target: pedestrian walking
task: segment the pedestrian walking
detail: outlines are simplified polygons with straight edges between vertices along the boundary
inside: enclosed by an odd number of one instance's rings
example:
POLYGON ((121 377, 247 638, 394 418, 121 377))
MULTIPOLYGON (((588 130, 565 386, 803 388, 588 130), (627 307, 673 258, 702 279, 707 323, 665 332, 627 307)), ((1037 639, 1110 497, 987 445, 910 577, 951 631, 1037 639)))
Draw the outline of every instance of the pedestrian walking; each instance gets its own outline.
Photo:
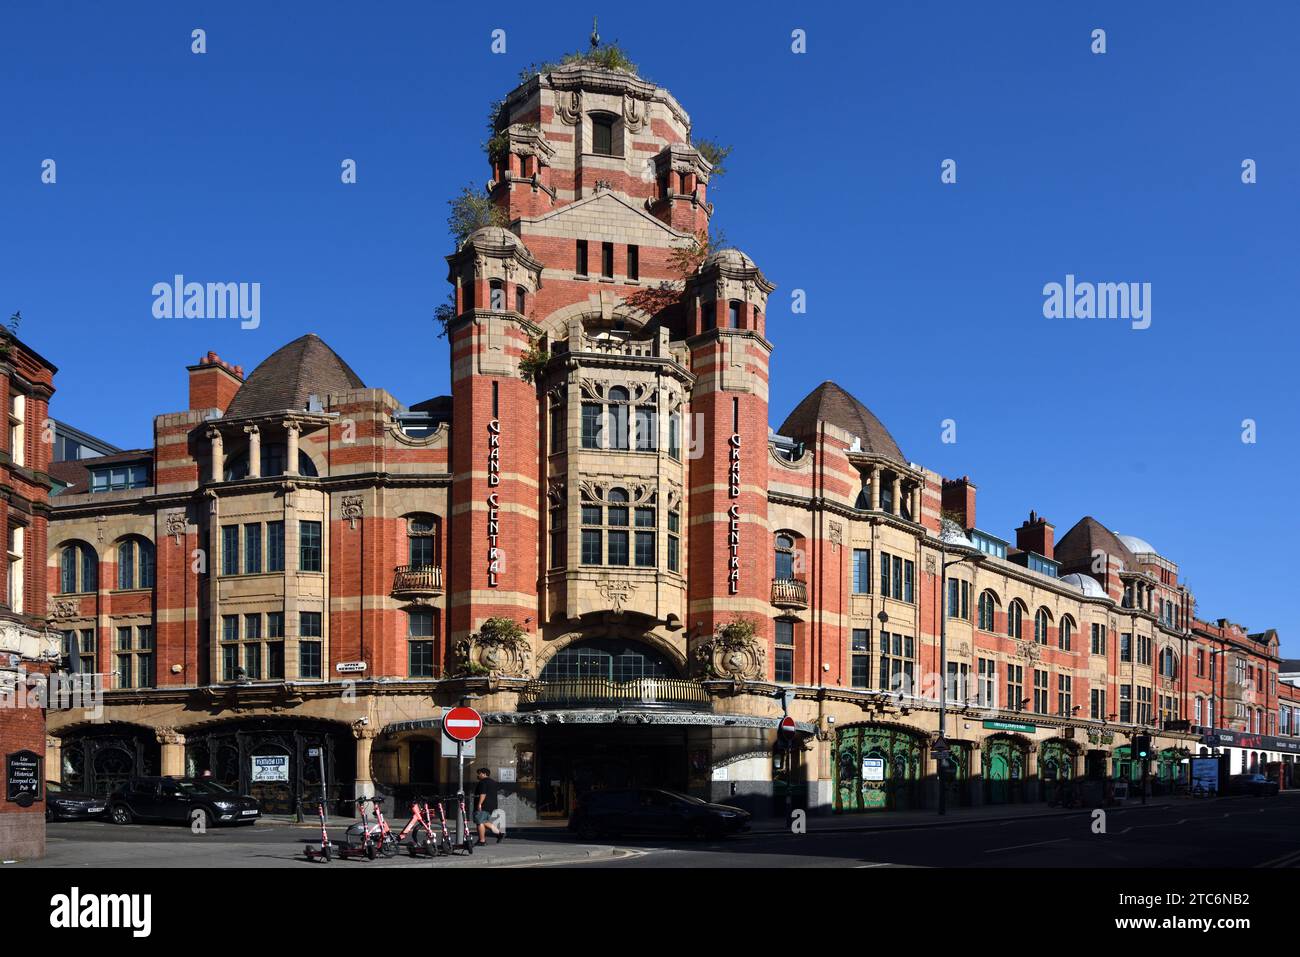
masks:
POLYGON ((489 768, 478 768, 477 773, 478 781, 474 794, 474 811, 473 818, 478 830, 477 846, 486 845, 486 831, 491 830, 496 837, 496 842, 500 843, 505 837, 504 828, 498 828, 492 821, 492 816, 498 810, 497 793, 497 782, 491 778, 489 768))

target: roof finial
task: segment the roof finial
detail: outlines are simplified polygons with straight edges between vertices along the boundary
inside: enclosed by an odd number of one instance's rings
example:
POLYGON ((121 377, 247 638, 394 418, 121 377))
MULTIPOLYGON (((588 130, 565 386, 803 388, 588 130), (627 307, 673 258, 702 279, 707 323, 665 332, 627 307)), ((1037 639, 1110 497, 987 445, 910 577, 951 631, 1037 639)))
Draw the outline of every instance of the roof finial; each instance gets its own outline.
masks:
POLYGON ((593 28, 590 39, 591 48, 593 52, 598 49, 600 41, 599 35, 597 31, 597 17, 593 15, 593 28))

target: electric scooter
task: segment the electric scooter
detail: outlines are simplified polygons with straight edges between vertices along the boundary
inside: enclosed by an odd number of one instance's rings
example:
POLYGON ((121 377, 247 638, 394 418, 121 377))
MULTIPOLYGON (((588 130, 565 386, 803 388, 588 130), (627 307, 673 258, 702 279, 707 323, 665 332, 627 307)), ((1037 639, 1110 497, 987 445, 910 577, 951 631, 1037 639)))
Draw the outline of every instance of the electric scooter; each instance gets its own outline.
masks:
POLYGON ((433 827, 432 814, 426 799, 415 797, 411 803, 411 817, 400 833, 396 834, 396 841, 400 846, 409 834, 412 843, 407 846, 411 857, 421 852, 433 857, 439 850, 433 827))
POLYGON ((332 858, 333 845, 329 837, 326 824, 325 802, 323 798, 318 802, 318 809, 321 828, 321 841, 318 849, 309 846, 304 849, 308 860, 321 860, 328 864, 332 858))
POLYGON ((377 800, 373 797, 363 797, 356 800, 361 817, 360 821, 349 826, 345 834, 345 843, 339 846, 338 853, 341 858, 364 856, 367 860, 373 860, 381 854, 385 857, 392 857, 397 851, 397 843, 393 834, 389 828, 377 800), (367 803, 373 808, 375 819, 371 821, 366 808, 367 803))

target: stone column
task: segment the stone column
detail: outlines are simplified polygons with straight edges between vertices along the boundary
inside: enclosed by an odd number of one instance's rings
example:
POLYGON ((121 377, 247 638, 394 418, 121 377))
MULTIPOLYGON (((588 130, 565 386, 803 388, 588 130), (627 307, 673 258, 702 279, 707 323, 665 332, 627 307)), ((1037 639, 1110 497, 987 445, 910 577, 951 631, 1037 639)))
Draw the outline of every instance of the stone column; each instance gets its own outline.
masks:
POLYGON ((248 478, 259 478, 261 474, 261 451, 260 428, 256 425, 249 425, 243 429, 249 435, 248 444, 248 455, 249 461, 248 478))
POLYGON ((184 735, 178 732, 174 728, 167 727, 156 729, 156 739, 160 745, 160 772, 162 776, 185 777, 185 748, 186 740, 184 735))
POLYGON ((289 421, 284 423, 287 433, 286 475, 298 475, 299 425, 295 422, 289 421))
POLYGON ((909 491, 909 506, 911 514, 911 520, 915 522, 921 522, 921 517, 920 511, 921 507, 920 489, 919 485, 913 484, 909 491))
POLYGON ((224 480, 224 463, 225 459, 222 434, 217 428, 210 428, 206 434, 211 444, 211 462, 210 481, 215 482, 220 482, 224 480))
POLYGON ((1038 778, 1039 772, 1038 745, 1030 745, 1027 756, 1025 799, 1029 801, 1036 801, 1039 796, 1040 783, 1038 778))
POLYGON ((972 806, 979 806, 983 804, 983 758, 982 749, 979 742, 973 742, 971 750, 971 756, 969 773, 970 777, 970 794, 972 806))
POLYGON ((358 721, 353 723, 352 732, 357 741, 355 758, 356 774, 354 781, 354 799, 374 795, 375 789, 371 774, 371 756, 374 738, 378 735, 378 729, 371 724, 363 724, 358 721))
POLYGON ((62 747, 62 739, 52 735, 47 735, 45 741, 45 771, 46 779, 62 783, 62 761, 61 757, 62 747))
POLYGON ((880 508, 880 492, 881 472, 879 467, 873 467, 870 476, 870 509, 877 512, 880 508))
POLYGON ((901 482, 899 476, 895 473, 892 479, 892 496, 891 509, 893 514, 901 514, 901 482))

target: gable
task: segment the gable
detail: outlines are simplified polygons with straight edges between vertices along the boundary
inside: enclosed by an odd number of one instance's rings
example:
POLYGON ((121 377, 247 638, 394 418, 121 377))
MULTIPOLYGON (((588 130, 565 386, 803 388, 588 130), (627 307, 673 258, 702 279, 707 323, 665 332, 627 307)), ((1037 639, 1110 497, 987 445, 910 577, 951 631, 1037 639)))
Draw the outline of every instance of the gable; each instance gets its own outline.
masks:
POLYGON ((642 209, 637 208, 613 193, 602 191, 592 196, 565 205, 536 218, 522 218, 519 222, 519 230, 526 244, 529 236, 549 236, 567 238, 586 238, 613 231, 631 238, 636 237, 641 244, 652 246, 679 246, 689 243, 692 237, 669 226, 642 209))

